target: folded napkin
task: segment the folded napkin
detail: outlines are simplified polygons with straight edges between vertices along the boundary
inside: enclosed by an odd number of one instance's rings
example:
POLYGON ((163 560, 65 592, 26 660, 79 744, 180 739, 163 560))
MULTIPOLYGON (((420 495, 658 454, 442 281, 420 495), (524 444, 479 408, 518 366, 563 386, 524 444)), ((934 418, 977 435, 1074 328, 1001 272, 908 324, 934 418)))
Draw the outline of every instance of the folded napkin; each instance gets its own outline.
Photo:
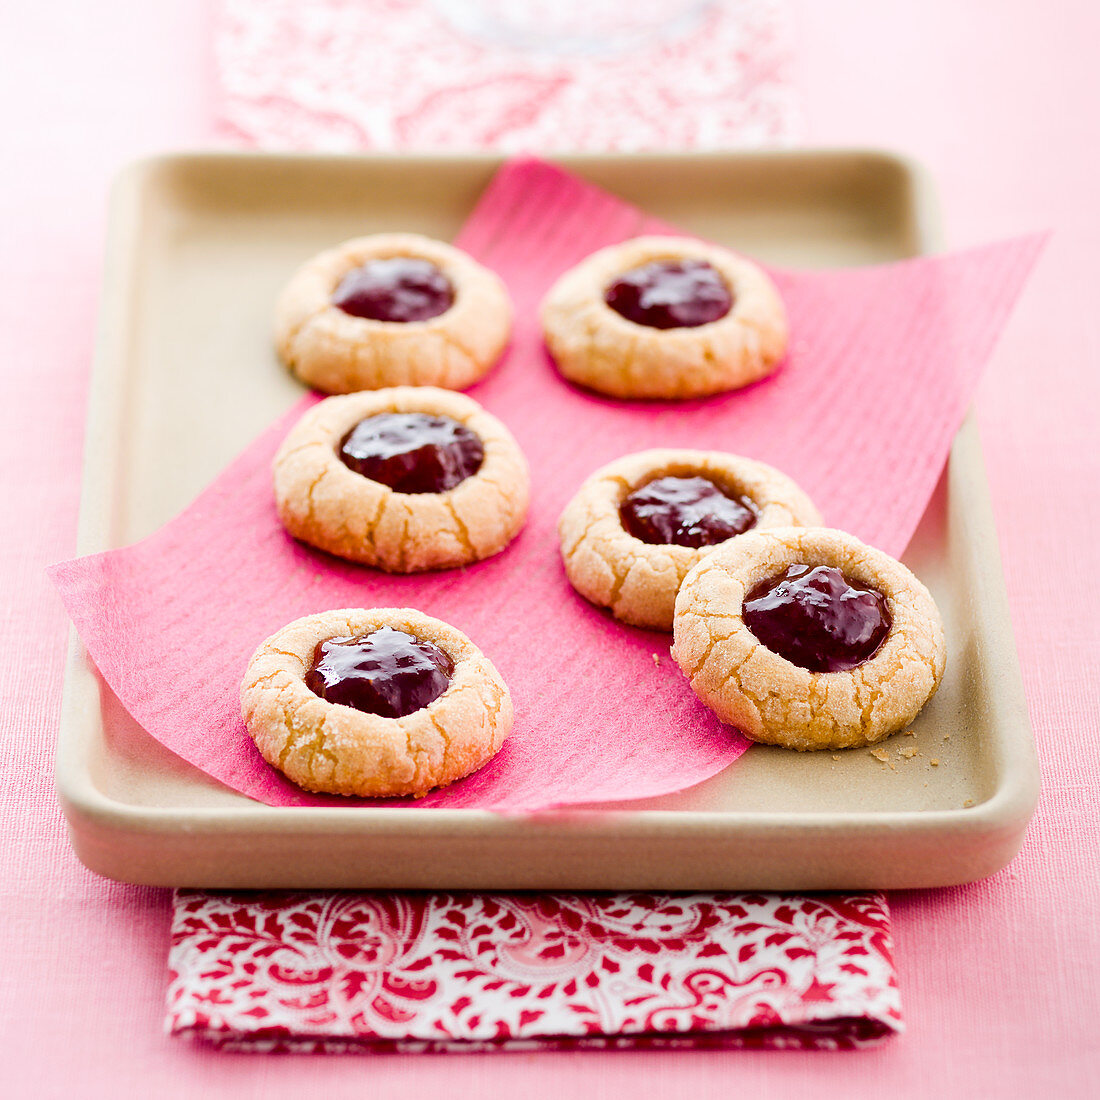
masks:
POLYGON ((400 149, 431 150, 484 148, 549 151, 721 148, 790 142, 800 130, 799 100, 791 77, 792 23, 783 0, 646 0, 551 0, 222 0, 217 10, 215 45, 218 119, 227 137, 268 148, 325 150, 400 149))
POLYGON ((513 895, 386 893, 214 895, 183 890, 177 894, 172 930, 167 1028, 174 1035, 207 1041, 224 1049, 297 1052, 476 1051, 554 1046, 599 1048, 704 1046, 840 1050, 866 1046, 902 1029, 887 910, 880 894, 808 897, 746 894, 513 895))

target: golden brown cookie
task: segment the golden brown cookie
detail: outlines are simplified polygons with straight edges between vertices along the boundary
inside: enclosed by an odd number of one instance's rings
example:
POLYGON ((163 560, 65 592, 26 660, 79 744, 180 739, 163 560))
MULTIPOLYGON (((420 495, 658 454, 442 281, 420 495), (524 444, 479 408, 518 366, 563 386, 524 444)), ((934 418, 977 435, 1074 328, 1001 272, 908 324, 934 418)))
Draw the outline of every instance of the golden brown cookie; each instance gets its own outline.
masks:
MULTIPOLYGON (((673 654, 698 697, 722 719, 754 740, 801 750, 845 748, 872 744, 908 726, 937 689, 947 660, 940 613, 926 588, 899 562, 846 533, 828 528, 788 528, 748 533, 708 555, 687 576, 676 599, 673 654), (746 617, 763 634, 761 623, 752 615, 775 615, 775 584, 793 565, 836 570, 853 588, 844 592, 843 600, 859 599, 866 610, 878 602, 858 593, 862 588, 878 594, 886 609, 885 636, 880 642, 866 620, 841 622, 833 602, 821 614, 830 617, 826 640, 809 628, 782 640, 782 646, 792 645, 797 664, 765 645, 746 623, 746 617), (846 670, 818 671, 803 666, 831 664, 830 648, 842 646, 851 647, 842 663, 858 660, 858 646, 879 648, 846 670)), ((819 602, 830 578, 821 571, 818 588, 806 599, 819 602)), ((812 575, 794 568, 800 586, 812 582, 812 575)))
MULTIPOLYGON (((343 393, 401 385, 430 385, 463 390, 485 375, 501 356, 510 336, 512 308, 501 278, 463 252, 447 244, 415 234, 383 234, 353 239, 312 258, 296 272, 278 299, 275 321, 276 347, 281 358, 302 381, 327 393, 343 393), (354 281, 369 263, 398 261, 405 258, 434 265, 454 299, 435 315, 418 320, 383 320, 354 314, 334 304, 334 297, 347 294, 346 309, 361 309, 356 303, 354 281)), ((406 285, 385 300, 392 312, 393 303, 414 304, 413 317, 431 310, 425 306, 433 286, 406 285)))
MULTIPOLYGON (((688 238, 647 236, 597 251, 558 279, 543 301, 541 315, 546 345, 564 376, 580 385, 617 398, 697 398, 741 387, 771 373, 786 352, 788 328, 784 305, 772 281, 759 267, 723 248, 688 238), (629 319, 610 306, 607 299, 619 277, 665 261, 709 265, 712 283, 691 291, 711 295, 725 288, 733 304, 717 319, 688 326, 656 327, 629 319)), ((659 306, 668 297, 660 287, 652 300, 659 306)), ((661 324, 676 320, 666 310, 661 324)))
POLYGON ((585 481, 563 512, 558 525, 562 558, 569 581, 581 595, 631 625, 660 630, 671 630, 676 594, 685 576, 703 557, 715 549, 715 543, 696 546, 643 541, 624 527, 623 506, 631 495, 666 478, 688 479, 703 478, 734 498, 746 501, 748 510, 755 512, 753 528, 821 523, 820 514, 804 492, 785 474, 761 462, 724 452, 664 449, 654 449, 626 456, 599 469, 585 481))
POLYGON ((463 633, 441 621, 408 608, 334 610, 297 619, 264 641, 251 657, 240 691, 242 714, 249 732, 266 761, 305 790, 355 796, 419 796, 475 772, 498 751, 512 726, 513 710, 509 693, 495 667, 463 633), (401 716, 387 716, 323 698, 307 684, 307 678, 325 690, 360 690, 359 696, 389 709, 419 692, 424 697, 441 688, 430 702, 401 716), (339 655, 335 668, 358 669, 357 676, 334 684, 332 670, 314 669, 323 646, 339 655), (403 660, 401 684, 385 679, 397 656, 403 660), (369 641, 367 650, 350 651, 346 643, 369 641))
POLYGON ((524 525, 529 497, 529 474, 523 454, 504 425, 467 396, 430 387, 398 387, 325 399, 308 411, 288 434, 274 459, 274 488, 279 517, 292 536, 335 555, 392 572, 407 573, 466 565, 501 552, 524 525), (438 423, 443 454, 439 461, 416 454, 415 443, 394 442, 402 421, 438 423), (424 491, 425 485, 416 483, 418 461, 429 474, 448 474, 444 491, 424 491), (374 436, 367 441, 381 456, 373 459, 355 451, 356 432, 374 436), (397 489, 374 478, 389 477, 397 489))

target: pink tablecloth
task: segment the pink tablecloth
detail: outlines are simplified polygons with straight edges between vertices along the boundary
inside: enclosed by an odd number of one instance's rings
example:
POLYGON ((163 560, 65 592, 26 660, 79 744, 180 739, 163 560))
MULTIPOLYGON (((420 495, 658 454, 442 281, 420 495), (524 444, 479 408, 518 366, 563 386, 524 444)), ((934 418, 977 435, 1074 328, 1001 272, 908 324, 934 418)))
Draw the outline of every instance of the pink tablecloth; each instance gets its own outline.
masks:
POLYGON ((9 5, 0 13, 7 154, 0 189, 5 246, 0 255, 0 329, 7 337, 0 418, 1 505, 7 537, 0 546, 0 694, 1 699, 0 1024, 8 1049, 0 1075, 4 1095, 173 1097, 404 1094, 555 1096, 576 1092, 601 1095, 917 1097, 967 1095, 1084 1097, 1092 1094, 1100 1064, 1100 1042, 1092 1015, 1100 999, 1096 912, 1100 904, 1100 814, 1096 685, 1100 680, 1100 608, 1089 576, 1100 566, 1100 469, 1094 424, 1100 393, 1094 257, 1100 250, 1096 157, 1087 136, 1096 129, 1100 73, 1092 58, 1100 17, 1084 7, 1047 19, 1029 3, 966 7, 940 0, 909 6, 797 2, 809 137, 816 143, 885 144, 922 158, 938 180, 953 247, 1053 224, 1057 233, 994 359, 978 404, 1025 682, 1043 766, 1044 794, 1021 857, 987 882, 955 890, 892 895, 898 963, 904 977, 908 1032, 877 1051, 832 1056, 725 1052, 388 1058, 363 1060, 267 1059, 209 1054, 161 1036, 170 896, 166 892, 111 885, 81 869, 68 847, 50 776, 67 618, 47 587, 43 566, 72 553, 86 378, 92 340, 106 181, 121 162, 147 150, 205 142, 205 9, 182 0, 108 0, 95 6, 69 1, 51 6, 9 5))

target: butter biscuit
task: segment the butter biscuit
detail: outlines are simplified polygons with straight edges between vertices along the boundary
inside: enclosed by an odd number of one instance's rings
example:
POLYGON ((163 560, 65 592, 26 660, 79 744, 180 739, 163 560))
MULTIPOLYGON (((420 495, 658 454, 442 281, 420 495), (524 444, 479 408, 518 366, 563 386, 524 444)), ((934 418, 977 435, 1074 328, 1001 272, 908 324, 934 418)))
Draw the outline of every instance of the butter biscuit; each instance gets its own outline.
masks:
POLYGON ((846 533, 828 528, 790 528, 751 532, 716 549, 687 574, 676 600, 673 655, 699 698, 723 720, 754 740, 800 750, 835 749, 870 745, 907 727, 937 690, 945 669, 946 651, 942 621, 930 593, 903 564, 846 533))
POLYGON ((744 386, 772 372, 786 353, 788 330, 785 308, 773 282, 758 266, 722 247, 688 238, 645 236, 599 250, 560 277, 543 300, 541 318, 546 346, 564 377, 584 387, 618 398, 689 398, 710 395, 744 386))
POLYGON ((822 522, 820 514, 804 492, 785 474, 761 462, 724 452, 674 449, 654 449, 625 456, 597 470, 584 482, 559 519, 560 550, 568 580, 582 596, 630 625, 659 630, 672 630, 676 592, 691 569, 726 538, 740 539, 742 530, 822 522), (715 529, 712 519, 716 508, 726 513, 726 526, 715 529), (669 526, 671 512, 686 513, 686 520, 675 529, 669 526), (640 521, 633 503, 647 496, 653 499, 643 501, 640 521))
POLYGON ((430 385, 463 390, 485 375, 501 357, 510 336, 512 312, 510 300, 501 278, 455 247, 417 234, 397 233, 354 238, 312 258, 295 273, 277 301, 274 336, 278 353, 290 370, 313 388, 336 394, 401 385, 430 385))
POLYGON ((260 645, 249 662, 240 690, 241 711, 249 733, 265 760, 304 790, 352 796, 421 796, 473 773, 494 756, 512 728, 513 710, 510 695, 497 670, 467 636, 450 625, 410 608, 339 609, 301 618, 283 627, 260 645), (352 702, 332 702, 317 691, 333 693, 352 702))
POLYGON ((503 550, 524 525, 529 499, 529 473, 523 454, 505 426, 469 397, 433 387, 399 387, 327 398, 309 410, 289 432, 274 459, 274 491, 279 518, 292 536, 337 556, 391 572, 408 573, 467 565, 503 550))

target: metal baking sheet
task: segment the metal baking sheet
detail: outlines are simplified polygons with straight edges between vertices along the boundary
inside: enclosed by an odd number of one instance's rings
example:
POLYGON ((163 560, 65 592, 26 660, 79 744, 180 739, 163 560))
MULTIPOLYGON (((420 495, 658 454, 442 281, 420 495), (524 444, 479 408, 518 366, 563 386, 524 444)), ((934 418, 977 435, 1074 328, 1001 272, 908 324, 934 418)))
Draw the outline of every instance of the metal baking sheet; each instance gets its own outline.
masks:
MULTIPOLYGON (((950 658, 944 685, 914 726, 919 757, 887 766, 866 752, 802 754, 756 745, 726 771, 690 790, 660 798, 527 816, 408 808, 270 808, 236 794, 174 756, 137 725, 99 678, 75 634, 71 640, 57 758, 58 789, 77 854, 92 870, 128 882, 213 888, 352 887, 511 889, 835 889, 925 887, 972 881, 998 870, 1015 855, 1038 796, 1038 770, 1015 652, 978 436, 968 419, 905 560, 930 588, 944 614, 950 658)), ((452 238, 501 161, 493 156, 333 156, 198 154, 155 158, 129 168, 116 184, 88 428, 79 553, 121 546, 147 535, 186 505, 250 439, 300 397, 301 389, 274 359, 269 336, 272 301, 301 259, 348 236, 398 228, 452 238)), ((933 250, 939 245, 933 192, 920 170, 905 159, 873 150, 778 153, 561 157, 563 166, 684 229, 779 265, 819 267, 883 262, 933 250)))

